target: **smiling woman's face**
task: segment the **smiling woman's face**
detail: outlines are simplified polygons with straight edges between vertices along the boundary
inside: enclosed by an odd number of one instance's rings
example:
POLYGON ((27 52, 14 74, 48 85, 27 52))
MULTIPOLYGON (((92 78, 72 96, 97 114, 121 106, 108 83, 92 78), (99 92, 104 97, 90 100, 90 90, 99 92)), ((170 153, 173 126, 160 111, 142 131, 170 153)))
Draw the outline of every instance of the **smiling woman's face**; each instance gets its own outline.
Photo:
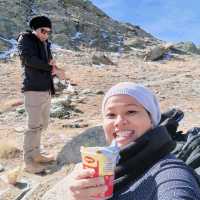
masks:
POLYGON ((104 107, 103 118, 103 125, 106 138, 109 143, 115 138, 119 147, 122 147, 134 141, 138 138, 140 137, 147 131, 153 127, 150 117, 148 113, 142 105, 137 102, 134 98, 127 95, 117 95, 110 97, 107 101, 104 107))

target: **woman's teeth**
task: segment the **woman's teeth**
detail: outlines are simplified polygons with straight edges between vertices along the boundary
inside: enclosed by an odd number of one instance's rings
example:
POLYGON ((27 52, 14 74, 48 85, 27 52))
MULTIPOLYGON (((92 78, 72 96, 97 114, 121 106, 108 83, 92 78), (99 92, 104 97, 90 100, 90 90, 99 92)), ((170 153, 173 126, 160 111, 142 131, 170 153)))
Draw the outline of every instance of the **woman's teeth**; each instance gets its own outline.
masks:
POLYGON ((126 137, 130 136, 135 132, 133 131, 119 131, 121 132, 117 132, 116 135, 118 137, 126 137))

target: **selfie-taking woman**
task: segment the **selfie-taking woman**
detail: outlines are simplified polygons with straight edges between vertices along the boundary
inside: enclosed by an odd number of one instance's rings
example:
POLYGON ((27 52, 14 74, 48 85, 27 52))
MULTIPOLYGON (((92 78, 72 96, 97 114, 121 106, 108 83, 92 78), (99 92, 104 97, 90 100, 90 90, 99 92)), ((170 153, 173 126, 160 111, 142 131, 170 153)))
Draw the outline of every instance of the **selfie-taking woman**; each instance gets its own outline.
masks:
MULTIPOLYGON (((158 101, 152 91, 141 85, 128 82, 123 82, 114 86, 106 93, 102 103, 103 127, 108 144, 115 139, 120 149, 120 160, 115 169, 114 192, 110 200, 187 200, 200 200, 200 189, 192 170, 182 161, 177 159, 170 153, 175 145, 173 141, 170 137, 165 127, 159 125, 161 115, 158 101)), ((103 177, 98 177, 92 178, 94 171, 91 169, 83 169, 82 165, 78 164, 72 172, 62 182, 64 190, 62 194, 66 194, 66 200, 82 200, 103 199, 104 194, 107 189, 103 177), (95 198, 98 194, 100 198, 95 198)))

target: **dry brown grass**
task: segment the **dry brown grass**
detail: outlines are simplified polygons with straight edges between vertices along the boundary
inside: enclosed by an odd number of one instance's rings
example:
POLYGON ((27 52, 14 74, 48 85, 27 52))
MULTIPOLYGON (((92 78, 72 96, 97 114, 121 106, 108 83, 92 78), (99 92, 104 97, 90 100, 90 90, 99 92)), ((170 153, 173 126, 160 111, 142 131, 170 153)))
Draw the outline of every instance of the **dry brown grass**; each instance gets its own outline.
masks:
POLYGON ((21 152, 19 148, 17 148, 17 144, 15 142, 11 141, 9 141, 1 140, 0 143, 0 159, 6 159, 15 158, 19 156, 20 152, 21 152))

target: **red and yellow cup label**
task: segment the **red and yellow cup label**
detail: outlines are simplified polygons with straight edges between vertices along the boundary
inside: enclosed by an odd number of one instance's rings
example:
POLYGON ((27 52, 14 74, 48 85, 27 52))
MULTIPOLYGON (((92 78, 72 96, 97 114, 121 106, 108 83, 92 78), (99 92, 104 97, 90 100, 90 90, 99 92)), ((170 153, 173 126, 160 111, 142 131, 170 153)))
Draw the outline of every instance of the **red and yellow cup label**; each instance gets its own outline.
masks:
POLYGON ((83 167, 86 168, 90 168, 94 169, 95 172, 94 177, 103 176, 108 189, 105 193, 105 196, 103 197, 107 198, 111 197, 113 193, 113 188, 114 172, 112 160, 110 159, 104 154, 101 151, 100 152, 98 147, 83 147, 81 148, 81 152, 83 167))

